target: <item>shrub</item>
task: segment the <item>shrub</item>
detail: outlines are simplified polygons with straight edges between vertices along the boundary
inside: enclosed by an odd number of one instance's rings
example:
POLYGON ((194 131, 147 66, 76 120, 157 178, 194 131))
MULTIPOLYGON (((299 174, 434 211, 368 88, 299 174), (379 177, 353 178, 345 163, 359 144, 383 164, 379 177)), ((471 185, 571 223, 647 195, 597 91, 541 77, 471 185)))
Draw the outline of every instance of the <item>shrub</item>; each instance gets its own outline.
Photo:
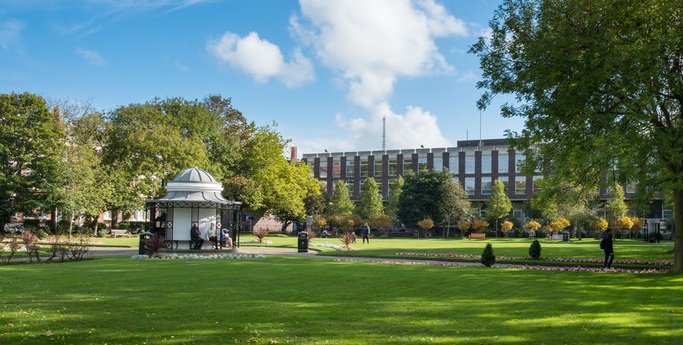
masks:
POLYGON ((481 256, 481 262, 487 267, 491 267, 495 262, 495 256, 493 252, 492 245, 488 242, 481 256))
POLYGON ((102 237, 106 237, 107 231, 106 233, 106 228, 100 228, 97 233, 97 237, 104 238, 102 237))
POLYGON ((268 229, 260 228, 256 229, 256 228, 251 232, 258 238, 259 244, 263 243, 263 240, 269 232, 268 229))
POLYGON ((164 236, 159 233, 155 233, 152 237, 144 241, 145 249, 149 250, 148 254, 150 258, 158 257, 161 250, 166 247, 166 241, 164 236))
POLYGON ((538 240, 534 240, 531 244, 529 250, 529 254, 532 259, 536 260, 540 259, 541 255, 541 246, 538 240))

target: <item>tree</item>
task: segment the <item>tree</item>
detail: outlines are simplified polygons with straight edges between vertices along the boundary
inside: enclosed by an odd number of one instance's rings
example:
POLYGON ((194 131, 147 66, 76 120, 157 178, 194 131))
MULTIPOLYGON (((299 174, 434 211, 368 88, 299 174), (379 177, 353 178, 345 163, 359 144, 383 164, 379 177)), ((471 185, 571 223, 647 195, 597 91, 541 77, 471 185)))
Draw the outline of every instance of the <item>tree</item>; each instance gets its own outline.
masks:
POLYGON ((544 216, 549 219, 553 219, 562 216, 566 217, 573 225, 573 237, 580 237, 579 226, 589 226, 590 222, 595 218, 596 211, 599 205, 598 194, 596 190, 572 184, 566 181, 562 181, 551 184, 544 179, 538 181, 542 190, 531 199, 531 204, 537 209, 541 210, 544 216))
MULTIPOLYGON (((490 22, 490 35, 481 38, 469 50, 479 57, 484 76, 477 86, 486 90, 477 104, 483 109, 490 104, 495 95, 512 94, 517 101, 502 104, 501 113, 507 117, 521 116, 527 122, 522 133, 510 133, 515 147, 523 149, 535 146, 538 153, 528 162, 553 178, 557 177, 585 185, 598 186, 606 172, 612 171, 619 182, 636 181, 639 193, 672 192, 675 201, 674 214, 676 229, 683 229, 683 153, 681 110, 683 106, 683 44, 680 39, 683 20, 683 8, 675 1, 643 0, 616 3, 608 0, 569 0, 565 1, 505 0, 490 22)), ((683 274, 683 232, 675 232, 674 271, 683 274)))
POLYGON ((434 221, 430 218, 425 218, 417 223, 417 224, 424 232, 428 234, 430 232, 427 232, 435 226, 434 221))
POLYGON ((542 226, 541 225, 541 224, 536 221, 537 220, 531 219, 524 224, 524 228, 528 230, 529 232, 529 238, 531 238, 535 237, 535 231, 542 226))
POLYGON ((400 196, 402 193, 404 185, 404 179, 400 174, 389 186, 389 192, 386 201, 386 206, 385 213, 392 219, 396 219, 397 217, 400 196))
POLYGON ((266 214, 272 214, 282 222, 282 233, 292 222, 304 220, 306 216, 305 199, 310 196, 320 192, 319 186, 319 182, 313 178, 309 166, 302 162, 287 162, 283 156, 279 156, 276 161, 267 167, 265 171, 266 176, 271 176, 267 179, 271 182, 265 192, 264 204, 265 204, 264 210, 266 214))
POLYGON ((608 221, 611 225, 616 227, 617 220, 625 216, 628 211, 628 208, 624 200, 624 191, 620 184, 615 183, 610 191, 609 195, 610 199, 606 202, 605 208, 608 217, 608 221))
POLYGON ((382 201, 382 197, 379 193, 379 186, 374 178, 366 178, 361 185, 360 192, 355 207, 355 213, 362 219, 368 219, 377 215, 383 214, 384 207, 382 201))
POLYGON ((486 229, 490 224, 486 221, 482 219, 476 219, 472 222, 471 227, 475 232, 480 233, 484 233, 486 229))
POLYGON ((354 205, 350 199, 349 192, 348 188, 345 182, 341 180, 337 180, 334 184, 334 190, 331 197, 330 202, 329 213, 332 215, 350 215, 353 213, 354 205))
POLYGON ((502 218, 508 216, 512 208, 512 204, 508 196, 506 195, 504 183, 501 180, 497 179, 493 183, 491 195, 486 202, 487 206, 485 211, 487 216, 491 218, 495 219, 496 238, 498 233, 498 221, 502 218))
POLYGON ((16 212, 30 212, 46 204, 51 195, 56 191, 60 177, 57 173, 61 163, 65 147, 64 142, 65 134, 58 115, 50 112, 47 107, 44 99, 36 95, 25 93, 20 94, 13 93, 9 94, 0 94, 0 200, 0 232, 16 212))
POLYGON ((441 211, 444 216, 444 222, 447 228, 446 232, 444 234, 445 238, 449 236, 450 228, 452 223, 457 223, 463 221, 468 221, 472 219, 472 207, 466 193, 460 184, 450 179, 443 184, 443 199, 440 205, 441 211))
POLYGON ((444 199, 444 185, 451 179, 450 174, 446 171, 433 171, 421 170, 417 175, 410 173, 406 176, 403 190, 399 198, 399 206, 397 215, 400 221, 408 226, 415 227, 420 220, 427 218, 431 218, 435 224, 442 224, 444 215, 440 206, 444 199))
POLYGON ((507 220, 506 220, 502 223, 501 224, 501 232, 503 232, 504 233, 507 238, 508 236, 508 232, 512 229, 514 225, 511 221, 507 220))

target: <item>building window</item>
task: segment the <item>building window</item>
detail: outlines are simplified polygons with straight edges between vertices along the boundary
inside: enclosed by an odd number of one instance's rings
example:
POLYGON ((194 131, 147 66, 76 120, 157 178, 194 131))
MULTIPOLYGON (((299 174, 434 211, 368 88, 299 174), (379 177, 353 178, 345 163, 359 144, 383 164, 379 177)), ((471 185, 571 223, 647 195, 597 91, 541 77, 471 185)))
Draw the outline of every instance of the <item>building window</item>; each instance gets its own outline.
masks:
POLYGON ((377 177, 381 177, 383 172, 382 169, 382 161, 381 159, 377 160, 376 158, 374 165, 374 176, 377 177))
POLYGON ((418 172, 423 170, 427 170, 427 158, 425 157, 419 157, 418 160, 418 172))
POLYGON ((515 171, 518 173, 522 173, 525 163, 526 158, 525 155, 520 154, 516 154, 515 157, 515 171))
POLYGON ((484 195, 490 195, 492 191, 492 179, 489 175, 489 177, 482 177, 481 180, 481 194, 484 195))
POLYGON ((632 194, 636 193, 637 191, 637 186, 635 182, 629 182, 628 184, 627 182, 625 189, 625 193, 632 194))
POLYGON ((390 159, 389 162, 388 171, 389 169, 388 174, 390 176, 396 176, 397 174, 397 160, 395 159, 390 159))
POLYGON ((475 193, 475 178, 473 177, 467 177, 469 178, 465 178, 465 190, 468 196, 469 195, 474 195, 475 193))
POLYGON ((474 174, 475 172, 475 157, 472 155, 467 155, 465 158, 465 174, 474 174))
POLYGON ((366 160, 361 160, 360 165, 360 177, 368 177, 368 161, 366 160))
POLYGON ((536 193, 540 192, 541 190, 541 185, 543 178, 543 176, 534 176, 533 179, 533 192, 536 193))
POLYGON ((338 178, 340 177, 341 167, 341 162, 338 160, 334 161, 333 162, 333 167, 332 165, 333 171, 333 178, 338 178))
POLYGON ((491 174, 492 168, 492 162, 491 164, 492 159, 491 155, 482 155, 481 160, 481 164, 482 174, 491 174))
POLYGON ((433 170, 438 171, 443 171, 443 158, 441 157, 434 157, 433 160, 433 170))
POLYGON ((508 155, 506 154, 499 154, 498 157, 498 173, 509 173, 508 164, 508 155))
POLYGON ((453 156, 449 156, 449 169, 451 173, 451 174, 456 175, 459 173, 459 158, 457 155, 453 156))
POLYGON ((327 174, 328 168, 326 159, 325 161, 320 160, 319 171, 319 175, 321 179, 325 179, 327 178, 327 174))
POLYGON ((349 192, 349 196, 350 198, 353 197, 355 188, 354 187, 354 180, 352 179, 344 181, 346 182, 346 185, 349 192))
POLYGON ((512 211, 513 215, 513 218, 521 220, 524 220, 524 215, 522 210, 514 210, 512 211))
POLYGON ((355 165, 353 159, 350 159, 346 161, 346 177, 354 177, 354 167, 355 165))
POLYGON ((518 176, 516 177, 515 178, 515 194, 521 195, 526 193, 526 177, 524 176, 518 176))

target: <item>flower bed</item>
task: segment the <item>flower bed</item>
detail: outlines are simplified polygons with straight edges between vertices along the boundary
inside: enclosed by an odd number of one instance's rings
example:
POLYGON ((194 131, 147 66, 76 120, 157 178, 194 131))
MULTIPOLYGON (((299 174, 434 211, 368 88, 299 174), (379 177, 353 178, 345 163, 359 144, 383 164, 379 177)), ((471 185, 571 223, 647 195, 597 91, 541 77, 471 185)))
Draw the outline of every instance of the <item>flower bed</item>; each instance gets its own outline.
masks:
MULTIPOLYGON (((499 268, 506 268, 551 271, 589 272, 610 272, 633 273, 667 273, 669 269, 640 269, 614 268, 608 269, 593 267, 584 267, 578 266, 570 267, 554 266, 532 265, 504 264, 496 264, 490 267, 499 268)), ((468 262, 435 261, 419 260, 399 260, 395 259, 391 260, 371 260, 348 258, 339 258, 335 261, 348 262, 367 262, 387 264, 417 265, 436 266, 462 267, 469 266, 478 266, 474 263, 468 262)))
MULTIPOLYGON (((266 256, 262 254, 200 254, 183 254, 171 253, 173 254, 160 253, 159 256, 153 259, 200 259, 204 260, 213 259, 264 259, 266 256)), ((130 258, 137 259, 150 259, 149 255, 134 255, 130 258)))
MULTIPOLYGON (((397 252, 396 256, 416 256, 430 258, 450 258, 472 260, 479 260, 481 256, 470 254, 444 253, 430 253, 408 252, 397 252)), ((534 260, 534 262, 545 263, 555 263, 559 262, 572 263, 595 263, 602 264, 605 260, 602 258, 543 258, 538 260, 534 260)), ((613 261, 614 264, 635 265, 668 266, 667 267, 673 266, 673 260, 636 260, 632 259, 628 260, 620 260, 618 259, 613 261)), ((502 261, 520 261, 531 260, 527 257, 502 256, 497 255, 495 259, 502 261)))

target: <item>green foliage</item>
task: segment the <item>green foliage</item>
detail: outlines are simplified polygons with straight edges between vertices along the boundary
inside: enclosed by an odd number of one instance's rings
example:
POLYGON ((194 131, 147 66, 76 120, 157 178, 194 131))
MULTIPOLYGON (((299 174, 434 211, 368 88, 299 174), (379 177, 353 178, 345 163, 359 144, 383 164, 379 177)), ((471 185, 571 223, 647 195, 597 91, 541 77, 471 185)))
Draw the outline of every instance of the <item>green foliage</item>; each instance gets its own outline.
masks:
POLYGON ((605 210, 607 211, 608 219, 608 223, 615 225, 617 220, 625 216, 628 210, 628 208, 625 202, 625 197, 623 187, 617 183, 614 183, 609 193, 610 198, 607 202, 605 206, 605 210))
POLYGON ((487 243, 487 244, 481 255, 481 262, 484 266, 489 267, 490 267, 495 264, 496 257, 495 256, 492 247, 491 243, 487 243))
POLYGON ((449 171, 429 171, 423 170, 417 175, 410 173, 405 177, 405 182, 402 192, 399 197, 399 206, 397 216, 401 222, 410 227, 415 227, 418 222, 426 218, 431 218, 435 224, 442 224, 445 217, 443 210, 440 206, 444 199, 446 189, 445 185, 451 180, 449 171))
POLYGON ((379 193, 379 186, 374 178, 366 178, 361 185, 360 192, 355 207, 355 213, 362 219, 367 219, 382 214, 384 209, 382 197, 379 193))
POLYGON ((349 193, 348 187, 344 181, 340 180, 336 180, 334 184, 334 190, 330 199, 331 204, 329 205, 328 212, 331 215, 349 215, 353 213, 354 205, 350 198, 349 193))
MULTIPOLYGON (((599 186, 605 181, 604 174, 611 173, 610 182, 635 183, 640 194, 671 192, 674 196, 676 213, 683 210, 683 151, 681 111, 683 107, 683 74, 679 63, 683 58, 680 37, 682 10, 676 1, 649 0, 624 2, 617 6, 610 0, 587 1, 583 0, 551 1, 505 0, 490 22, 491 34, 480 38, 470 51, 479 57, 484 77, 477 86, 486 90, 478 103, 481 109, 487 107, 496 94, 510 94, 519 102, 502 104, 501 113, 507 117, 518 116, 526 120, 525 129, 521 134, 510 133, 518 150, 535 149, 530 164, 533 168, 591 188, 599 186)), ((675 253, 676 271, 683 274, 683 236, 678 236, 675 253)), ((683 228, 683 217, 678 217, 676 227, 683 228)))
POLYGON ((62 159, 65 147, 64 142, 65 134, 60 125, 58 116, 50 112, 44 99, 39 96, 27 93, 17 94, 0 94, 0 200, 0 226, 10 222, 10 218, 14 213, 19 211, 26 212, 45 205, 56 188, 56 182, 59 176, 55 173, 62 159))
POLYGON ((540 243, 536 238, 531 244, 528 251, 529 255, 532 259, 536 260, 540 259, 541 255, 541 247, 540 243))
POLYGON ((403 178, 400 174, 398 177, 389 184, 389 191, 388 195, 386 199, 386 208, 385 213, 392 219, 396 219, 398 211, 399 205, 399 200, 405 183, 403 178))
POLYGON ((442 224, 447 226, 447 233, 444 235, 448 236, 450 231, 450 226, 462 222, 469 222, 474 218, 471 204, 466 193, 460 184, 452 180, 447 180, 443 186, 443 199, 439 206, 441 211, 444 216, 442 224))

